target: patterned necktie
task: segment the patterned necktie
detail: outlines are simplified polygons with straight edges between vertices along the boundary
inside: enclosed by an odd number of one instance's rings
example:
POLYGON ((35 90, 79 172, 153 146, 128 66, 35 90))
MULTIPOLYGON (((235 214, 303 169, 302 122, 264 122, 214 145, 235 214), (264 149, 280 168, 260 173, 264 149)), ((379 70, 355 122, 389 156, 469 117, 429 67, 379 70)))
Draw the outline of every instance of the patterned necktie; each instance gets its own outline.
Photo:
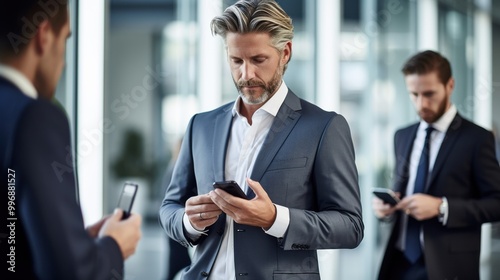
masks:
MULTIPOLYGON (((422 250, 420 242, 420 229, 421 225, 419 221, 408 215, 408 220, 407 227, 405 245, 405 256, 411 263, 415 263, 419 259, 422 254, 422 250)), ((414 193, 423 193, 425 189, 427 183, 429 166, 429 158, 430 136, 434 128, 430 125, 426 130, 426 135, 424 145, 420 159, 417 169, 417 173, 415 181, 414 189, 414 193)))

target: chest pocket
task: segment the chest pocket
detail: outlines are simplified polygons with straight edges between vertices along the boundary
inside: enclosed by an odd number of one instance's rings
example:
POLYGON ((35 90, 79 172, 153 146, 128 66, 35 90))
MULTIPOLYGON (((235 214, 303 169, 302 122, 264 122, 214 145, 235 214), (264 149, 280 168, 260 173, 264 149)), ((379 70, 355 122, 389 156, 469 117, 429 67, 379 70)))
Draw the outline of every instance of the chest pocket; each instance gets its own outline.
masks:
POLYGON ((285 169, 301 168, 306 166, 307 162, 307 158, 305 157, 301 157, 303 158, 298 158, 281 160, 277 160, 272 162, 268 168, 267 171, 271 171, 285 169))

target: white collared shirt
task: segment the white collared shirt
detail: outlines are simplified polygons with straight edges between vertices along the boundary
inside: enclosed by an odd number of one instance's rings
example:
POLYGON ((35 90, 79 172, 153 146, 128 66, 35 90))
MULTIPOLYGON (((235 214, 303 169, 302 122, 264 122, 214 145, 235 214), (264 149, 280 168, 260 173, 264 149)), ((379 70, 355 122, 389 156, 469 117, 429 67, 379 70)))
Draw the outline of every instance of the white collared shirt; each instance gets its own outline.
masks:
MULTIPOLYGON (((457 113, 456 107, 452 104, 451 106, 436 122, 429 124, 422 120, 420 122, 414 142, 410 158, 409 174, 409 178, 405 194, 410 195, 413 193, 418 166, 425 141, 426 129, 430 124, 434 129, 431 133, 429 151, 429 169, 428 171, 429 177, 432 172, 437 156, 448 129, 457 113)), ((401 233, 396 246, 404 251, 404 242, 406 234, 406 226, 408 217, 406 215, 402 215, 403 219, 400 230, 401 233)), ((423 234, 421 231, 420 236, 421 243, 423 244, 423 234)), ((447 220, 444 220, 442 224, 446 225, 447 220)))
MULTIPOLYGON (((245 178, 250 178, 256 159, 260 151, 274 119, 278 111, 287 96, 288 89, 283 80, 281 85, 277 92, 260 108, 252 115, 252 125, 249 124, 246 118, 239 113, 241 98, 238 98, 233 107, 233 120, 230 139, 227 146, 225 177, 226 180, 235 180, 246 194, 248 187, 245 178)), ((234 225, 232 217, 226 216, 226 226, 220 250, 214 264, 209 280, 222 279, 235 279, 236 273, 234 259, 234 225)), ((276 204, 277 213, 275 222, 272 226, 266 233, 277 237, 283 237, 288 227, 289 221, 289 209, 276 204)))
POLYGON ((9 81, 19 88, 21 92, 30 97, 37 100, 38 96, 36 89, 26 76, 14 68, 0 63, 0 77, 2 77, 9 81))

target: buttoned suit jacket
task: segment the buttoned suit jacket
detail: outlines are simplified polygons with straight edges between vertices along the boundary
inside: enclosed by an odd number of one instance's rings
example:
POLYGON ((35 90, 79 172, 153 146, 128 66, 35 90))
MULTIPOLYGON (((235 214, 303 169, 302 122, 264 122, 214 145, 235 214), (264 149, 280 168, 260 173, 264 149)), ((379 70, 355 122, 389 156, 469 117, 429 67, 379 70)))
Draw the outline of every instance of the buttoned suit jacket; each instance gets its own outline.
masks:
MULTIPOLYGON (((500 220, 500 167, 495 157, 494 138, 492 133, 463 118, 458 113, 450 125, 440 148, 425 192, 431 196, 447 198, 449 215, 445 226, 435 218, 422 221, 425 261, 429 279, 479 279, 479 261, 482 224, 500 220)), ((395 132, 395 151, 396 161, 394 179, 394 190, 405 196, 406 188, 408 182, 410 157, 419 124, 418 123, 395 132)), ((388 279, 389 272, 396 256, 395 244, 399 235, 400 219, 398 213, 380 270, 379 279, 388 279)))
MULTIPOLYGON (((363 225, 353 146, 348 125, 343 117, 333 112, 327 112, 297 97, 293 92, 289 91, 274 120, 257 158, 251 176, 253 180, 259 181, 274 203, 290 208, 290 223, 284 238, 276 238, 265 233, 261 228, 234 223, 234 255, 236 279, 289 279, 294 276, 300 279, 319 279, 316 249, 354 248, 361 242, 363 235, 363 225)), ((210 192, 214 181, 228 180, 234 178, 224 178, 225 158, 233 117, 232 112, 233 102, 212 111, 195 115, 190 121, 173 174, 160 210, 160 221, 169 236, 186 246, 197 245, 192 264, 183 272, 183 279, 203 279, 209 276, 220 246, 224 232, 226 218, 224 214, 208 229, 207 234, 194 242, 186 237, 182 222, 185 202, 190 197, 210 192)), ((255 196, 250 188, 247 194, 251 199, 255 196)))
POLYGON ((9 223, 14 223, 15 228, 7 228, 6 224, 2 225, 0 247, 1 279, 121 279, 123 275, 123 257, 117 243, 110 237, 95 239, 91 238, 85 229, 82 214, 76 199, 76 180, 73 166, 69 127, 66 116, 61 110, 48 101, 28 97, 10 82, 0 77, 0 160, 2 192, 0 198, 2 209, 0 218, 4 223, 10 218, 9 223), (7 271, 9 260, 14 260, 15 273, 7 271), (6 255, 14 251, 14 258, 6 255), (8 211, 8 205, 14 206, 8 211), (7 235, 15 238, 6 239, 7 235))

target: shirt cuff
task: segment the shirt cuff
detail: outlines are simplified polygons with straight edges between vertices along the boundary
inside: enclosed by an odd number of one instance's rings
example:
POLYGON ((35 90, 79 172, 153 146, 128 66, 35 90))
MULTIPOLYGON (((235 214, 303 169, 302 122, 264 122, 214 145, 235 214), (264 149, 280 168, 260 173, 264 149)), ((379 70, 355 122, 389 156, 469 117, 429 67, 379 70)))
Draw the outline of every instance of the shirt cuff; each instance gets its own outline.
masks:
POLYGON ((189 220, 189 219, 186 214, 187 213, 184 213, 183 218, 183 224, 185 229, 188 236, 187 237, 193 241, 196 241, 202 235, 207 235, 207 230, 204 229, 201 231, 194 228, 189 220))
POLYGON ((290 221, 289 208, 278 205, 275 204, 276 212, 276 218, 273 224, 267 231, 265 230, 263 231, 267 234, 273 236, 277 238, 282 238, 285 234, 288 228, 290 221))
POLYGON ((441 221, 444 226, 446 227, 449 214, 449 206, 448 201, 446 197, 442 197, 443 203, 445 206, 443 210, 442 218, 441 221))

